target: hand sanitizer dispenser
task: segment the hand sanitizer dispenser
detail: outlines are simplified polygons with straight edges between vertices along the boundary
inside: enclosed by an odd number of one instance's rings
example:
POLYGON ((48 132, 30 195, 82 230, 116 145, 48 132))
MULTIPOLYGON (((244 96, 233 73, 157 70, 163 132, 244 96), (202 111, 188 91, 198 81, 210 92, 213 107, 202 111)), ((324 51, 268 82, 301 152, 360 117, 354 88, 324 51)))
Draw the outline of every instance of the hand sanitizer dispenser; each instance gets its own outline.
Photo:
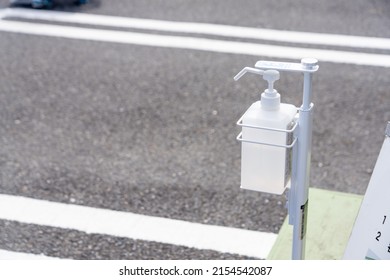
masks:
POLYGON ((242 143, 241 187, 245 189, 276 194, 282 194, 286 187, 290 187, 288 195, 288 204, 289 224, 293 225, 292 248, 292 259, 304 259, 305 251, 309 189, 312 130, 313 122, 312 81, 313 75, 319 68, 317 58, 303 58, 300 63, 272 61, 257 61, 254 68, 246 67, 235 76, 235 81, 248 72, 260 75, 268 82, 268 87, 261 96, 261 101, 254 102, 236 124, 242 127, 242 131, 237 138, 242 143), (303 74, 303 86, 302 105, 298 108, 289 104, 280 103, 280 95, 274 88, 274 82, 279 79, 279 71, 303 74))
POLYGON ((274 88, 274 82, 278 80, 280 76, 278 71, 274 70, 263 70, 247 67, 238 73, 234 79, 237 80, 247 72, 262 75, 264 80, 268 81, 268 87, 261 95, 261 99, 252 104, 239 121, 242 128, 241 138, 242 144, 241 173, 241 188, 257 191, 275 194, 282 194, 287 186, 289 187, 291 175, 291 150, 289 149, 292 139, 292 130, 295 124, 294 120, 297 114, 297 109, 293 104, 280 103, 280 95, 274 88))

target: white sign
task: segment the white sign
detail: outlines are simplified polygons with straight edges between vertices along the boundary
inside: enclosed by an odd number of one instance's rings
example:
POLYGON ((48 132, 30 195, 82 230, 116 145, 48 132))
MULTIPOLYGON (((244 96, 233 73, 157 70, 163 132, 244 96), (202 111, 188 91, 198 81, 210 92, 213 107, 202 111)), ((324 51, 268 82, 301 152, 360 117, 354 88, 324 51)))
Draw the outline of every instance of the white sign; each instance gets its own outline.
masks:
POLYGON ((374 171, 371 178, 356 221, 348 244, 344 255, 344 259, 365 259, 386 260, 390 259, 390 122, 386 130, 386 137, 377 160, 374 171))

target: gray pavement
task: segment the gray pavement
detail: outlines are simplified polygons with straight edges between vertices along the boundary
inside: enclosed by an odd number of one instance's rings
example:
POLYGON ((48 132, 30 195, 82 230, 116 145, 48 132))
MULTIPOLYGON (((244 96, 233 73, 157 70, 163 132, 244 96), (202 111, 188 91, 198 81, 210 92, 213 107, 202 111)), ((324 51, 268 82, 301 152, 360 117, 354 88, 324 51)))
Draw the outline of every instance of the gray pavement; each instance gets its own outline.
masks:
MULTIPOLYGON (((54 38, 0 32, 0 192, 62 202, 99 207, 163 217, 277 233, 286 215, 284 197, 239 190, 240 146, 235 139, 238 132, 235 122, 258 96, 264 85, 257 77, 248 77, 235 83, 232 77, 245 66, 252 66, 259 58, 249 56, 54 38)), ((389 68, 384 68, 320 62, 320 70, 314 78, 315 106, 311 184, 316 187, 351 193, 364 193, 383 139, 383 132, 390 115, 389 68)), ((383 1, 347 1, 341 4, 337 1, 324 1, 314 4, 310 1, 224 1, 223 5, 218 1, 134 1, 119 0, 113 1, 93 1, 84 7, 56 6, 60 10, 143 18, 202 22, 278 29, 369 36, 390 37, 390 3, 383 1)), ((120 253, 121 246, 95 246, 101 241, 90 238, 90 247, 72 241, 75 253, 53 253, 48 246, 60 251, 61 244, 53 245, 43 241, 30 251, 71 258, 132 258, 120 253)), ((238 257, 180 249, 170 245, 164 250, 161 245, 136 241, 142 252, 153 252, 154 246, 158 246, 156 258, 233 258, 238 257)), ((8 230, 0 235, 0 248, 11 248, 25 252, 36 237, 10 238, 14 233, 26 231, 36 232, 35 226, 3 222, 8 230)), ((300 105, 301 83, 296 84, 296 75, 283 75, 277 86, 284 102, 300 105)), ((45 233, 71 240, 74 233, 44 228, 45 233)), ((0 7, 8 6, 7 1, 1 0, 0 7)), ((361 50, 365 52, 379 52, 375 50, 361 50)), ((134 258, 143 258, 137 253, 134 258)), ((145 253, 144 258, 153 254, 145 253)))

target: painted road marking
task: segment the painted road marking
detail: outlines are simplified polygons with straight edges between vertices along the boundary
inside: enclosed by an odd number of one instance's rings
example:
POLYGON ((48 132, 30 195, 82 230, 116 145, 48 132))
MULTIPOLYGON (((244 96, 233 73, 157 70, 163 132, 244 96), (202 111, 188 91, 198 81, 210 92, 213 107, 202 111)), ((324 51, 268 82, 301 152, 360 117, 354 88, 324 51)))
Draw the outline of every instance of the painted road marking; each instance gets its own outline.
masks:
POLYGON ((98 26, 104 26, 150 30, 199 34, 203 34, 219 36, 266 40, 295 43, 326 45, 348 47, 359 48, 390 49, 390 38, 369 37, 345 35, 290 31, 223 25, 202 23, 166 21, 160 20, 145 19, 121 17, 80 13, 75 13, 52 11, 48 11, 14 8, 6 8, 2 14, 2 18, 13 17, 36 20, 42 20, 80 24, 86 24, 98 26))
POLYGON ((103 234, 120 237, 143 240, 201 249, 215 250, 220 252, 243 255, 263 259, 267 257, 278 235, 272 233, 253 231, 242 229, 194 223, 190 222, 117 211, 76 205, 53 202, 29 198, 0 194, 0 219, 53 227, 76 230, 88 233, 103 234))
POLYGON ((225 53, 251 55, 259 57, 276 57, 292 59, 300 59, 303 57, 315 57, 319 60, 325 62, 342 63, 373 66, 390 67, 390 55, 364 53, 317 49, 289 47, 260 44, 236 42, 180 36, 170 36, 129 32, 65 26, 61 26, 46 24, 30 23, 0 20, 0 31, 65 38, 84 40, 88 40, 138 45, 160 47, 186 49, 207 51, 225 53))
POLYGON ((10 251, 4 250, 0 250, 0 260, 59 260, 59 258, 49 257, 42 254, 38 255, 37 254, 33 254, 17 252, 10 251))

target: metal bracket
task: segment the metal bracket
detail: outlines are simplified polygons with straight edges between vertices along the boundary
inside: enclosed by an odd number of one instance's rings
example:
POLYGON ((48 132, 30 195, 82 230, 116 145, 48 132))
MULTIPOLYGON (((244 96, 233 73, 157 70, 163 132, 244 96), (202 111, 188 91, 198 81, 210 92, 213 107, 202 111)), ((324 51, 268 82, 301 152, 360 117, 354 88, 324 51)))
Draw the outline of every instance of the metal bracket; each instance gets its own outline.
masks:
POLYGON ((259 61, 255 64, 255 68, 261 69, 264 70, 274 70, 290 72, 312 73, 317 71, 320 67, 317 65, 311 65, 312 62, 313 64, 317 62, 315 59, 308 58, 303 60, 302 63, 277 62, 271 61, 259 61))
MULTIPOLYGON (((255 129, 272 131, 277 132, 289 134, 294 132, 298 126, 298 122, 295 122, 292 128, 290 129, 278 129, 266 127, 251 125, 247 125, 242 123, 242 118, 244 117, 242 117, 237 121, 237 125, 243 127, 255 129)), ((242 132, 240 132, 236 139, 241 142, 264 145, 269 146, 284 148, 290 149, 291 148, 295 145, 297 141, 297 137, 294 137, 291 143, 289 144, 283 145, 268 143, 264 142, 252 141, 245 139, 242 138, 242 132)))

